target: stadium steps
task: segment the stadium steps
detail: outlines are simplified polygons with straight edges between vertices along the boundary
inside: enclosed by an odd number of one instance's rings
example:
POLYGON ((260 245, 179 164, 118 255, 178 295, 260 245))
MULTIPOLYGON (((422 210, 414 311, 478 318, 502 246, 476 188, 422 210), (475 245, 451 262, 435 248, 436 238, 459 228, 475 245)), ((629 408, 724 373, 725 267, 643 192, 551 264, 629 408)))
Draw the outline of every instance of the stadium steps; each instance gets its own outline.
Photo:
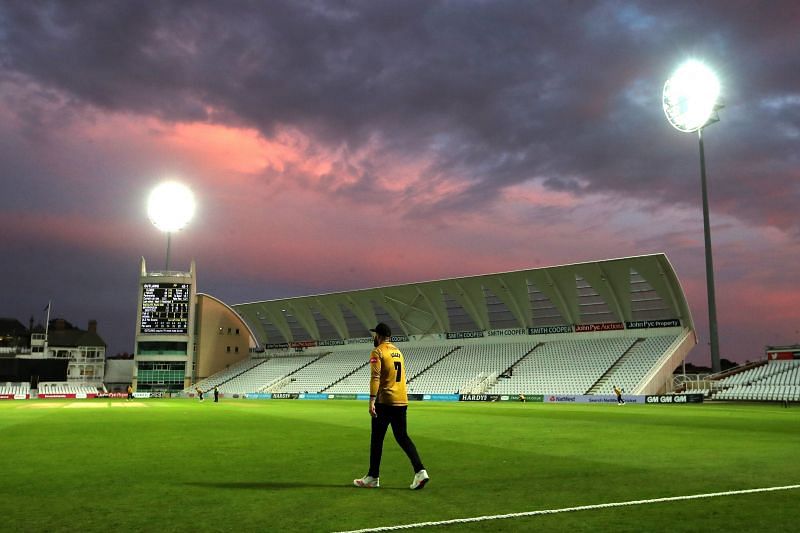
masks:
POLYGON ((448 352, 441 357, 430 364, 412 377, 406 379, 409 384, 429 370, 438 364, 443 361, 452 354, 461 349, 461 346, 457 346, 452 350, 448 352))
POLYGON ((775 382, 775 378, 779 378, 782 376, 787 376, 791 374, 795 367, 794 365, 783 365, 770 372, 769 371, 747 382, 747 385, 755 385, 772 384, 775 382))
POLYGON ((513 369, 519 364, 531 355, 537 349, 545 344, 541 342, 538 343, 527 352, 525 353, 515 361, 507 368, 503 372, 499 374, 498 378, 508 378, 513 376, 513 369))
POLYGON ((752 361, 754 362, 745 363, 718 373, 708 375, 706 379, 711 380, 720 380, 763 365, 767 364, 767 360, 752 361))
POLYGON ((289 377, 303 369, 315 363, 331 353, 332 352, 327 352, 312 360, 291 372, 285 375, 284 377, 289 377))
POLYGON ((586 393, 587 394, 597 394, 607 382, 609 378, 616 370, 619 367, 631 356, 637 346, 639 346, 645 339, 641 338, 637 338, 636 341, 631 344, 628 349, 624 351, 621 355, 600 377, 586 393))
POLYGON ((332 383, 328 385, 318 392, 322 393, 326 391, 347 378, 351 376, 369 364, 369 361, 368 361, 354 369, 350 372, 341 377, 332 383))
POLYGON ((291 382, 291 376, 295 374, 301 370, 313 364, 326 356, 330 354, 330 352, 326 352, 315 358, 303 365, 288 373, 281 377, 274 380, 265 387, 271 389, 270 393, 279 391, 287 384, 291 382))
MULTIPOLYGON (((240 372, 236 374, 232 375, 223 381, 214 384, 218 387, 260 366, 269 361, 269 357, 259 363, 251 367, 246 368, 240 372)), ((213 377, 212 375, 197 383, 189 387, 184 389, 183 392, 193 392, 195 388, 199 388, 207 392, 211 389, 208 386, 209 379, 213 377)))
POLYGON ((257 391, 260 392, 267 392, 269 393, 279 391, 286 383, 290 382, 290 378, 287 376, 284 376, 277 378, 272 381, 257 391))

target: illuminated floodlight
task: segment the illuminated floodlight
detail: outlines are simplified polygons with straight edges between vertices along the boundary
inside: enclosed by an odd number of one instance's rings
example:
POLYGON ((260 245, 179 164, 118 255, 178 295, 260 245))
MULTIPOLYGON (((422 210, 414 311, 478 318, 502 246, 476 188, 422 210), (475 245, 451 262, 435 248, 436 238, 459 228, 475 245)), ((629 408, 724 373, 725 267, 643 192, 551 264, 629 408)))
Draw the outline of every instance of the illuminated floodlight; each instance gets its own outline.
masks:
POLYGON ((169 233, 178 231, 186 226, 193 216, 195 209, 194 197, 190 189, 181 183, 170 181, 159 184, 150 194, 147 205, 147 211, 150 221, 160 230, 169 233))
POLYGON ((678 130, 684 132, 697 132, 699 145, 701 183, 708 306, 709 318, 709 331, 712 372, 719 372, 721 368, 720 363, 713 261, 711 241, 711 229, 708 200, 708 193, 703 135, 704 127, 719 120, 715 112, 722 107, 718 99, 720 92, 720 83, 713 71, 701 62, 696 60, 689 60, 680 66, 665 83, 663 93, 663 108, 669 122, 678 130))
POLYGON ((666 82, 663 91, 663 108, 669 122, 677 129, 684 132, 693 132, 705 126, 710 120, 714 112, 718 107, 718 99, 720 92, 720 83, 713 71, 701 62, 696 60, 690 60, 680 66, 666 82))

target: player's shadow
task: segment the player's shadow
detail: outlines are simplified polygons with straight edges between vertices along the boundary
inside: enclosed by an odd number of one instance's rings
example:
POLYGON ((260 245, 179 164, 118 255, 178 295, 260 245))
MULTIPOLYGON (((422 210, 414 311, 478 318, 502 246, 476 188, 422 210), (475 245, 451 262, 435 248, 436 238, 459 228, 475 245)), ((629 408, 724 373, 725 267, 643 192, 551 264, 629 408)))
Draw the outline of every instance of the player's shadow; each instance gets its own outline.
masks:
MULTIPOLYGON (((256 482, 187 482, 182 485, 206 488, 242 490, 276 490, 293 489, 316 488, 355 490, 359 489, 351 484, 317 483, 292 482, 278 481, 258 481, 256 482)), ((399 487, 382 487, 378 490, 399 490, 399 487)))

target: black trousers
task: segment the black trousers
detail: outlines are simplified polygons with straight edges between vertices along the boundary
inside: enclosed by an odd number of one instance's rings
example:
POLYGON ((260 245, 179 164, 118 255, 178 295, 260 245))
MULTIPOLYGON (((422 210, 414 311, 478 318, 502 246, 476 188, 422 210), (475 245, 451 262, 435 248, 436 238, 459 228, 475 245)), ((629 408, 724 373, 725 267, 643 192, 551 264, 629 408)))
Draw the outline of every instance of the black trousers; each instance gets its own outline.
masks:
POLYGON ((377 416, 372 418, 371 433, 370 460, 369 476, 379 477, 379 472, 382 454, 383 443, 388 427, 391 425, 395 439, 408 457, 415 473, 424 468, 414 444, 407 433, 407 406, 391 406, 377 403, 375 407, 377 416))

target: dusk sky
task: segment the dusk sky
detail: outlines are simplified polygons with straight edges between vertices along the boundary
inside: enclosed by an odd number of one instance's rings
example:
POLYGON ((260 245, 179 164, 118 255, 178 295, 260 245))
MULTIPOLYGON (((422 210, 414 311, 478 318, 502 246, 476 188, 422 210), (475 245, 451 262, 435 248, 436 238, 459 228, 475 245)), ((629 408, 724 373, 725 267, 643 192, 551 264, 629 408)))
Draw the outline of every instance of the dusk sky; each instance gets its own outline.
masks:
POLYGON ((688 361, 708 365, 708 327, 697 134, 680 133, 668 124, 660 104, 664 81, 684 59, 697 57, 713 67, 721 78, 723 104, 719 121, 704 130, 716 279, 721 357, 739 361, 763 357, 765 345, 800 343, 800 4, 797 0, 688 2, 488 1, 103 1, 60 2, 4 0, 0 5, 0 316, 44 322, 43 308, 52 300, 53 314, 83 328, 94 318, 111 354, 133 350, 139 262, 144 255, 151 270, 164 267, 166 239, 146 218, 146 196, 163 178, 179 179, 193 190, 199 205, 191 225, 173 236, 171 266, 182 270, 197 261, 198 289, 229 304, 662 252, 671 260, 684 287, 701 340, 688 361))

